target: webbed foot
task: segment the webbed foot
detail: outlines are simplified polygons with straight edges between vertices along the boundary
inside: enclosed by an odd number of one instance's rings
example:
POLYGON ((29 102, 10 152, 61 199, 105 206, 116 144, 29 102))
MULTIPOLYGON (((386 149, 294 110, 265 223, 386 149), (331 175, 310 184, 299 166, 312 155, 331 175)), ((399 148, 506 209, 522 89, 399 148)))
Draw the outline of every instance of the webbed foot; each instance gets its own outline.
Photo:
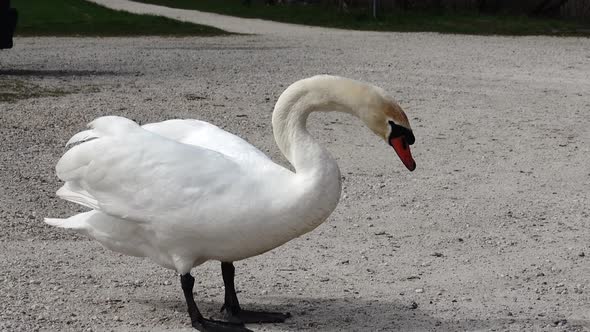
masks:
POLYGON ((253 332, 246 328, 243 323, 235 322, 228 322, 212 320, 203 318, 201 320, 193 322, 192 326, 199 331, 204 332, 253 332))
POLYGON ((222 311, 225 311, 224 317, 227 321, 231 322, 240 323, 283 323, 286 319, 291 317, 291 313, 267 312, 259 311, 241 310, 243 309, 235 310, 230 310, 222 306, 222 311))

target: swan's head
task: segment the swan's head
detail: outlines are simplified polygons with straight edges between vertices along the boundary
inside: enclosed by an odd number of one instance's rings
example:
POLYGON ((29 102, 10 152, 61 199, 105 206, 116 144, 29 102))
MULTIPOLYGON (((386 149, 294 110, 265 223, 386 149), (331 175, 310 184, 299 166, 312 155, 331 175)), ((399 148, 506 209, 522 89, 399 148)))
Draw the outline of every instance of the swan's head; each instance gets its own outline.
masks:
POLYGON ((395 151, 405 166, 412 172, 416 167, 416 164, 411 154, 410 147, 415 141, 415 139, 407 117, 402 109, 393 98, 386 95, 382 90, 378 89, 378 93, 369 99, 368 106, 363 112, 359 112, 360 119, 377 135, 383 138, 395 151))

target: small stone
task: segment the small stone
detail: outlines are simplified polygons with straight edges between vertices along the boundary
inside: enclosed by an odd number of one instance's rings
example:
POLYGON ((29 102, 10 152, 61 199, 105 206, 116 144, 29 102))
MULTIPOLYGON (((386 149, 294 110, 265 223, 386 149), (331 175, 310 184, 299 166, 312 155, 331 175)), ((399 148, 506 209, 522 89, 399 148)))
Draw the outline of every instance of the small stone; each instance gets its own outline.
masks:
POLYGON ((585 253, 583 252, 581 252, 577 255, 580 257, 585 257, 585 253))
POLYGON ((443 254, 438 252, 435 252, 431 254, 432 256, 437 257, 444 257, 444 256, 443 254))
POLYGON ((418 293, 423 293, 424 291, 424 289, 423 288, 422 288, 415 289, 415 292, 418 293))
POLYGON ((413 310, 418 308, 418 304, 414 301, 412 301, 408 307, 409 307, 409 309, 413 310))

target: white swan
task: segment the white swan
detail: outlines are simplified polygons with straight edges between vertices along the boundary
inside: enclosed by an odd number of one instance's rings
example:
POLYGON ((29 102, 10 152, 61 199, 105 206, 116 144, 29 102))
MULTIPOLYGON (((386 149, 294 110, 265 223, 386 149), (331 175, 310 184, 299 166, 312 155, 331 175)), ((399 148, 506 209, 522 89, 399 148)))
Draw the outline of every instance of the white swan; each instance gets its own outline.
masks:
POLYGON ((312 138, 306 129, 307 116, 314 111, 339 111, 358 116, 370 129, 393 147, 407 168, 412 170, 416 167, 408 147, 415 141, 407 118, 398 104, 381 89, 371 85, 340 77, 321 75, 295 82, 280 95, 274 110, 272 120, 275 139, 280 149, 294 168, 293 172, 275 163, 249 143, 208 123, 195 120, 172 120, 140 126, 126 118, 111 116, 98 118, 89 124, 90 129, 74 135, 67 144, 77 144, 67 151, 56 166, 57 176, 66 183, 56 192, 59 197, 93 209, 66 219, 44 219, 50 225, 72 229, 92 237, 109 249, 129 255, 149 257, 157 263, 181 273, 181 282, 193 327, 203 331, 248 331, 242 324, 250 322, 282 322, 289 314, 254 312, 241 309, 235 294, 233 262, 264 253, 316 228, 331 214, 340 199, 341 181, 339 168, 328 152, 312 138), (221 260, 226 293, 224 307, 229 323, 205 319, 199 312, 193 298, 193 280, 190 270, 208 260, 221 260))

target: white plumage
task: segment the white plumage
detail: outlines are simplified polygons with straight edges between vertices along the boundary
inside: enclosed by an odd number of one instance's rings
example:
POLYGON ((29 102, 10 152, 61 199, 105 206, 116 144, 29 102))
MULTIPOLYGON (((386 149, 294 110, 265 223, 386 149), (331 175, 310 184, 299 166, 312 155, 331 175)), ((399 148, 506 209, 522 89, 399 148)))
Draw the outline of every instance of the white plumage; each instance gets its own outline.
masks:
MULTIPOLYGON (((177 270, 181 274, 209 259, 232 261, 249 257, 273 248, 298 235, 301 227, 290 227, 286 218, 300 208, 288 199, 300 195, 295 188, 303 188, 288 170, 276 164, 247 142, 208 123, 192 120, 174 120, 140 126, 125 118, 110 116, 97 119, 90 124, 91 129, 78 137, 86 141, 73 147, 61 158, 56 167, 58 177, 66 183, 57 193, 60 197, 88 207, 95 210, 64 220, 47 219, 48 223, 78 230, 91 236, 110 249, 135 256, 147 256, 163 266, 177 270)), ((77 139, 68 143, 78 143, 77 139)))
POLYGON ((327 218, 337 205, 341 189, 339 168, 328 152, 312 138, 305 127, 309 113, 316 111, 340 111, 356 115, 379 136, 388 142, 398 138, 399 148, 392 144, 408 168, 415 167, 404 137, 392 136, 396 132, 411 132, 407 118, 399 106, 379 88, 360 82, 333 76, 316 76, 292 84, 280 97, 273 113, 273 130, 278 146, 294 168, 293 172, 275 163, 249 143, 211 124, 195 120, 172 120, 140 126, 129 119, 113 116, 100 117, 89 124, 90 129, 74 135, 67 144, 73 146, 65 153, 56 166, 57 176, 66 183, 57 192, 59 197, 86 206, 92 210, 66 219, 45 219, 48 224, 78 231, 92 237, 109 249, 130 255, 148 257, 163 266, 187 275, 192 268, 208 260, 231 262, 260 254, 314 229, 327 218))
MULTIPOLYGON (((90 129, 74 135, 67 144, 77 144, 64 154, 56 166, 57 176, 66 183, 57 193, 61 198, 89 207, 94 210, 64 220, 46 219, 49 224, 74 229, 94 237, 106 247, 127 254, 150 257, 160 264, 183 273, 209 259, 233 261, 259 254, 313 229, 328 217, 337 204, 340 194, 340 180, 339 169, 329 154, 310 137, 305 128, 306 116, 312 111, 341 110, 366 118, 361 112, 383 115, 383 102, 390 101, 381 90, 359 82, 331 76, 317 76, 293 84, 280 98, 273 115, 273 126, 280 148, 296 169, 296 174, 273 162, 263 153, 242 139, 206 122, 195 120, 172 120, 140 126, 128 119, 114 116, 100 117, 89 124, 90 129)), ((371 128, 378 133, 380 128, 371 128)))

